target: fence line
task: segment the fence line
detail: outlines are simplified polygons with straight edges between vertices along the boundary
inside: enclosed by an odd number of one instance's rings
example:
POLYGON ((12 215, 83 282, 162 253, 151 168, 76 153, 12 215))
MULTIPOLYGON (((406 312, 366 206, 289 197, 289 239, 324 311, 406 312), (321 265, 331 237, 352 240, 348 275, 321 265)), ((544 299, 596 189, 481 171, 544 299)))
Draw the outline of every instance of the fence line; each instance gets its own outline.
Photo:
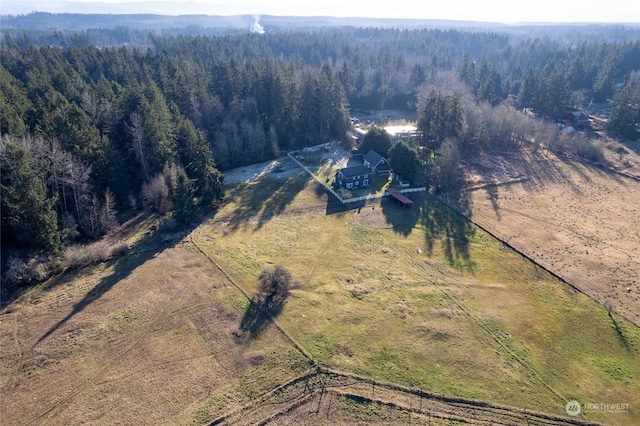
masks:
POLYGON ((293 156, 292 152, 288 152, 287 155, 296 163, 302 168, 309 174, 319 183, 333 195, 341 202, 344 204, 345 200, 336 192, 331 188, 324 182, 319 179, 312 171, 305 166, 297 159, 293 156))
MULTIPOLYGON (((287 155, 297 164, 310 175, 329 192, 339 200, 343 204, 347 204, 357 202, 373 200, 384 197, 388 195, 386 192, 377 194, 371 194, 364 196, 353 198, 348 198, 346 199, 342 197, 325 182, 320 179, 308 168, 295 158, 292 152, 288 152, 287 155)), ((421 187, 417 188, 411 188, 398 190, 399 193, 426 192, 427 188, 425 187, 421 187)))
POLYGON ((426 187, 418 187, 416 188, 411 188, 400 190, 399 190, 396 192, 403 193, 422 192, 428 191, 426 187))

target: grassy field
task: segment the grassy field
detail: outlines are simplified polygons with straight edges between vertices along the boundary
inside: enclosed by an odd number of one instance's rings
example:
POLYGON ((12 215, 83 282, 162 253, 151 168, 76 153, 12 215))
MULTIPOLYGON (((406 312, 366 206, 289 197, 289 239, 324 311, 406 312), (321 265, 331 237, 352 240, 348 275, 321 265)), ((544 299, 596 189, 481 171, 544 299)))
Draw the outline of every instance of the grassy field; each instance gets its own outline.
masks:
MULTIPOLYGON (((252 336, 240 327, 250 302, 211 261, 217 262, 244 291, 255 292, 258 274, 264 267, 280 263, 291 270, 297 283, 276 321, 315 360, 327 367, 427 391, 563 415, 567 400, 576 399, 582 403, 628 404, 628 409, 620 413, 588 412, 588 418, 609 424, 636 425, 640 417, 640 329, 549 275, 432 198, 418 199, 414 208, 405 210, 385 201, 346 212, 330 214, 336 207, 302 172, 279 178, 267 177, 230 186, 222 209, 189 232, 147 235, 148 221, 137 221, 132 228, 132 250, 129 256, 45 283, 7 306, 0 316, 0 362, 3 424, 202 424, 252 403, 270 390, 307 372, 311 363, 280 330, 267 322, 252 336)), ((403 425, 410 415, 335 394, 334 417, 313 417, 307 404, 291 411, 284 424, 349 424, 372 421, 403 425)))
MULTIPOLYGON (((2 398, 1 423, 6 425, 141 424, 205 424, 213 417, 251 402, 255 397, 308 369, 308 360, 274 329, 267 329, 259 338, 249 339, 237 330, 249 301, 187 240, 169 245, 163 243, 172 233, 163 233, 152 237, 143 237, 126 257, 48 282, 28 292, 3 310, 0 316, 0 382, 2 398)), ((140 236, 154 222, 144 220, 131 233, 140 236)))
MULTIPOLYGON (((634 424, 640 416, 640 329, 629 322, 608 313, 602 306, 567 286, 432 199, 423 199, 413 210, 403 210, 388 202, 334 215, 318 214, 318 195, 311 187, 287 197, 287 213, 264 220, 269 204, 281 205, 278 193, 266 197, 241 226, 233 226, 235 216, 249 198, 271 182, 232 188, 228 194, 229 203, 216 216, 217 222, 200 227, 197 243, 253 292, 257 275, 265 265, 284 264, 300 282, 278 320, 319 362, 345 370, 439 392, 563 413, 566 400, 575 399, 586 403, 624 401, 631 407, 625 414, 592 413, 591 418, 619 424, 634 424)), ((307 180, 303 175, 293 179, 307 180)))
POLYGON ((484 185, 464 191, 465 207, 473 220, 539 263, 579 288, 587 294, 640 326, 640 188, 640 181, 621 176, 603 168, 586 165, 573 160, 540 153, 536 155, 515 155, 504 165, 510 173, 495 169, 481 170, 478 177, 484 185), (508 174, 516 181, 502 180, 508 174))

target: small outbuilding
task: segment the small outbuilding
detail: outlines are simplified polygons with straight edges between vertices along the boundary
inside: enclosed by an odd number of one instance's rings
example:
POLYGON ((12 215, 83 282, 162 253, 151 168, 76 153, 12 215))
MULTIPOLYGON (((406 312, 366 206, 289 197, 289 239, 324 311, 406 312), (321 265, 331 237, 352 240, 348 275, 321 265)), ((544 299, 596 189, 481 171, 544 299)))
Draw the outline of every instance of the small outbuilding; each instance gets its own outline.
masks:
POLYGON ((391 199, 400 204, 404 207, 402 208, 410 207, 415 203, 410 199, 398 191, 394 189, 388 189, 387 192, 391 198, 391 199))
POLYGON ((563 117, 563 120, 567 126, 580 127, 584 127, 589 125, 589 115, 587 111, 571 111, 563 117))

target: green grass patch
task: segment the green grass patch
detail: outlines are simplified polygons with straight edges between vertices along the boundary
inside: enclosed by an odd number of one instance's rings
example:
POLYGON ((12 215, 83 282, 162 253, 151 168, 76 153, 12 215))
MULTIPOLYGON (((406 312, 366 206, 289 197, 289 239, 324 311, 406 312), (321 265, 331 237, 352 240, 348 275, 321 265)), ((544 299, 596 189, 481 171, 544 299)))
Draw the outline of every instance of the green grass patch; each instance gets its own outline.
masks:
POLYGON ((113 314, 108 324, 110 328, 117 331, 121 331, 131 324, 135 322, 138 318, 137 314, 133 310, 126 308, 117 311, 113 314))
POLYGON ((614 379, 623 381, 628 380, 633 378, 633 375, 631 371, 628 366, 616 359, 607 359, 599 358, 595 360, 594 359, 594 363, 610 376, 614 379))

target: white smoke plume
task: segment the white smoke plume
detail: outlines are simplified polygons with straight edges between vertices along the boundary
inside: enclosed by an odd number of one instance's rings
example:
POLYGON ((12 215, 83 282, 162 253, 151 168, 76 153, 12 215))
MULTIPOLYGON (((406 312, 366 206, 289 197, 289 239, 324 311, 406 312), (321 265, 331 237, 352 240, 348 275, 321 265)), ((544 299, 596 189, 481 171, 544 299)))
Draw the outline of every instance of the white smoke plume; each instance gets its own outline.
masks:
POLYGON ((259 22, 260 17, 258 15, 254 15, 254 22, 252 26, 251 25, 250 30, 253 33, 262 34, 266 33, 264 28, 259 22))

